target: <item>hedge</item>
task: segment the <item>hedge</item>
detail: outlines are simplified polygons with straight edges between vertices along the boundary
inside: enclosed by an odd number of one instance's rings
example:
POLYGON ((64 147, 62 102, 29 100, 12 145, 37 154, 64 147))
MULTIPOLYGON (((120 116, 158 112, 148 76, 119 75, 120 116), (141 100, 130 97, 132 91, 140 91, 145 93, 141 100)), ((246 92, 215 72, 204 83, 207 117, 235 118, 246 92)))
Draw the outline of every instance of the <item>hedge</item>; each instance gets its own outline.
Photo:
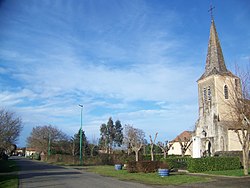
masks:
POLYGON ((164 162, 156 161, 140 161, 136 162, 133 161, 129 162, 128 161, 127 167, 127 171, 130 173, 140 172, 149 173, 155 172, 160 168, 169 168, 168 165, 163 163, 164 162))
POLYGON ((187 160, 191 159, 189 158, 191 157, 169 157, 165 159, 161 159, 161 161, 169 165, 169 168, 171 169, 175 168, 173 169, 187 169, 187 160))
POLYGON ((187 170, 190 172, 195 172, 212 171, 218 171, 227 170, 240 169, 241 167, 241 165, 239 157, 209 157, 207 158, 191 158, 187 160, 187 170))
MULTIPOLYGON (((154 160, 156 161, 160 161, 163 157, 163 155, 159 154, 154 154, 154 160)), ((142 158, 144 159, 142 160, 151 160, 151 155, 149 154, 145 155, 144 154, 142 158)))

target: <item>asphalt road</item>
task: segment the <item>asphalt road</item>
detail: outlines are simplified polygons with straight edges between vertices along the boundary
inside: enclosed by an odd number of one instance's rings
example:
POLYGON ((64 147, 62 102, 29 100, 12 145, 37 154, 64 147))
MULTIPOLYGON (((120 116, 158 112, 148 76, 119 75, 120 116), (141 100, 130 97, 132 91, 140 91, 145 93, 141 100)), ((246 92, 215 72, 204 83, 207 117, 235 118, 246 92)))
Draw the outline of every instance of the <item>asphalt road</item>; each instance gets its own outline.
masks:
POLYGON ((16 157, 12 159, 15 159, 21 168, 19 172, 19 188, 43 188, 41 187, 51 188, 113 188, 175 188, 213 188, 250 188, 250 177, 237 178, 227 177, 222 177, 218 176, 216 177, 211 177, 211 182, 191 184, 176 186, 153 186, 132 182, 120 181, 116 179, 108 177, 104 177, 96 174, 87 172, 83 170, 79 170, 71 168, 66 168, 45 163, 37 161, 33 161, 28 159, 16 157))
POLYGON ((40 188, 44 187, 49 188, 104 188, 149 188, 151 187, 142 184, 131 182, 120 181, 112 178, 99 176, 93 173, 82 171, 51 165, 37 161, 33 161, 28 159, 22 158, 14 158, 17 162, 21 169, 19 173, 19 188, 40 188))

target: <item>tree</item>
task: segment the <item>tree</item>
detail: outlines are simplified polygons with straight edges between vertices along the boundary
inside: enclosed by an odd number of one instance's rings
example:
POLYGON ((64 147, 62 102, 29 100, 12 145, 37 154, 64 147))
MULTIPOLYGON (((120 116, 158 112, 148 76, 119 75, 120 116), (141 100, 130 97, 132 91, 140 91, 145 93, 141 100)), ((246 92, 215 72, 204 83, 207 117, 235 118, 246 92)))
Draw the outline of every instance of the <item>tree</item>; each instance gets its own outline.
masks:
POLYGON ((27 139, 27 143, 28 147, 31 147, 36 149, 37 151, 46 153, 51 151, 56 152, 62 152, 62 150, 65 151, 69 149, 68 145, 63 148, 62 145, 60 145, 64 140, 65 142, 69 140, 67 135, 60 130, 55 127, 54 127, 51 125, 45 125, 43 126, 37 126, 33 128, 31 133, 29 137, 27 139))
POLYGON ((123 129, 120 121, 118 119, 115 123, 114 132, 115 130, 114 144, 115 146, 119 146, 119 148, 122 144, 123 140, 123 129))
POLYGON ((16 143, 17 140, 23 127, 22 124, 21 118, 16 116, 15 113, 2 109, 0 109, 0 148, 2 148, 7 151, 9 151, 11 150, 11 146, 16 143))
POLYGON ((229 98, 226 102, 227 107, 230 109, 230 113, 232 121, 233 122, 230 128, 232 130, 236 133, 242 149, 242 154, 244 171, 244 175, 248 175, 249 168, 248 164, 249 162, 249 158, 250 136, 250 72, 249 67, 243 71, 239 71, 239 67, 236 67, 236 75, 239 77, 236 77, 229 88, 233 88, 229 91, 229 98))
MULTIPOLYGON (((71 140, 72 146, 72 150, 73 156, 78 155, 80 155, 80 129, 77 134, 76 133, 72 139, 71 138, 72 142, 71 140)), ((82 148, 83 148, 82 152, 82 156, 86 156, 90 154, 90 152, 89 143, 85 134, 85 131, 82 131, 82 148)))
POLYGON ((134 152, 135 152, 136 157, 136 161, 140 160, 139 159, 139 152, 144 144, 145 138, 145 133, 140 129, 133 128, 133 126, 129 125, 125 125, 124 134, 124 144, 130 149, 134 152))
POLYGON ((154 161, 154 152, 153 151, 155 143, 156 137, 157 139, 158 131, 155 135, 154 140, 153 140, 151 135, 149 135, 150 139, 150 147, 151 161, 154 161))
POLYGON ((179 143, 181 147, 182 158, 183 157, 184 157, 187 150, 189 148, 193 141, 191 137, 189 138, 186 137, 182 138, 178 136, 177 138, 179 143))
POLYGON ((165 144, 161 142, 157 142, 159 143, 157 144, 161 149, 162 153, 163 151, 164 157, 165 158, 166 158, 168 154, 168 152, 171 148, 173 144, 173 142, 169 142, 168 140, 164 142, 166 143, 165 144))
POLYGON ((99 144, 101 147, 105 149, 105 152, 110 154, 111 152, 112 144, 114 137, 114 127, 112 118, 110 117, 108 121, 107 126, 106 124, 102 124, 100 128, 100 134, 101 136, 99 144))
POLYGON ((120 121, 118 119, 115 123, 115 126, 112 119, 111 116, 106 124, 102 124, 100 128, 100 133, 101 137, 99 143, 100 146, 105 149, 105 152, 110 154, 112 151, 113 146, 121 146, 123 138, 123 134, 122 131, 123 129, 120 121))
POLYGON ((91 142, 89 145, 90 151, 90 156, 92 157, 98 153, 98 150, 97 152, 98 148, 98 144, 97 146, 98 142, 98 138, 97 140, 93 134, 91 142))
POLYGON ((75 137, 71 137, 70 141, 70 145, 71 155, 74 156, 76 155, 76 148, 75 137))

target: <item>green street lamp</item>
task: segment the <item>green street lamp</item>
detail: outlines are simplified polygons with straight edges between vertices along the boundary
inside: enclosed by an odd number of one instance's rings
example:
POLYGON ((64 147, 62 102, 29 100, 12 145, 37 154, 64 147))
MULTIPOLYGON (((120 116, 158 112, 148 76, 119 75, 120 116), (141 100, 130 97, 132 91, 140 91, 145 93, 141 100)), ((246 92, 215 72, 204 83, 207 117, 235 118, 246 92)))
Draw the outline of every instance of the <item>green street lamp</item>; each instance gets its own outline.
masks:
POLYGON ((84 164, 83 163, 82 156, 82 117, 83 105, 79 105, 81 104, 78 105, 81 107, 81 121, 80 134, 80 165, 84 164))

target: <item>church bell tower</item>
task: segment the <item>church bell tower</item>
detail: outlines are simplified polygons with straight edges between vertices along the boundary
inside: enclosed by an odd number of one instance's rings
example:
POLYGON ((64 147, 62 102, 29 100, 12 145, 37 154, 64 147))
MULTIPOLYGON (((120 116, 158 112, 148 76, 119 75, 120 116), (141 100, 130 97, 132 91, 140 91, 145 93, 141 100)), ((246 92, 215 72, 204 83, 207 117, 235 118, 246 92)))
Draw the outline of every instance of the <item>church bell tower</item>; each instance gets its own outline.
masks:
POLYGON ((215 22, 212 16, 211 20, 210 33, 207 53, 205 70, 201 77, 197 80, 198 86, 198 93, 199 113, 199 117, 196 123, 195 131, 193 139, 193 157, 210 156, 214 155, 215 151, 228 151, 228 128, 230 120, 230 116, 228 114, 230 109, 226 104, 231 98, 231 91, 238 87, 240 82, 239 78, 232 74, 227 68, 224 59, 223 54, 218 35, 216 29, 215 22))

